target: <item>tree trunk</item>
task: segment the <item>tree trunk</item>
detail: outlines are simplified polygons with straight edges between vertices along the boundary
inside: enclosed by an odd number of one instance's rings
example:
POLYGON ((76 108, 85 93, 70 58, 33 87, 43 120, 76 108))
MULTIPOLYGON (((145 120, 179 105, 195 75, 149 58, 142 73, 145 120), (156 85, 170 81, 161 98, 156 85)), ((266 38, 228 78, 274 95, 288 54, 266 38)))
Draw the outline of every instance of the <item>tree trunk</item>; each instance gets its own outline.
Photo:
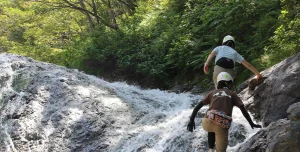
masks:
POLYGON ((108 0, 108 5, 107 3, 109 10, 108 9, 110 17, 111 18, 112 24, 111 26, 116 30, 120 29, 118 27, 118 23, 117 25, 115 13, 113 10, 112 5, 111 7, 111 2, 112 1, 108 0))
MULTIPOLYGON (((89 22, 89 27, 92 29, 95 27, 92 19, 89 13, 85 11, 82 11, 82 14, 83 12, 86 16, 89 22)), ((87 10, 85 4, 84 5, 84 0, 79 0, 80 5, 83 9, 87 10)))
MULTIPOLYGON (((92 0, 92 8, 95 15, 98 16, 97 8, 94 0, 92 0)), ((100 23, 99 19, 100 18, 96 17, 96 22, 99 23, 100 23)))

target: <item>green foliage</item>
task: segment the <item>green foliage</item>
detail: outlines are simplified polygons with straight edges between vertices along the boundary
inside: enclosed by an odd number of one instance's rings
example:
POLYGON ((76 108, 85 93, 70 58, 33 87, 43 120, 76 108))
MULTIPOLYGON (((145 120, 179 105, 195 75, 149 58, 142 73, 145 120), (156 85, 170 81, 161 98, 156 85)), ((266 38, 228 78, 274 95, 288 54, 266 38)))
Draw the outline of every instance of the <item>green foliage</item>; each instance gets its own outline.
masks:
POLYGON ((300 52, 300 18, 299 13, 300 7, 300 3, 294 0, 282 0, 282 8, 281 13, 279 18, 280 26, 276 29, 275 34, 274 36, 270 38, 270 39, 272 43, 271 45, 265 47, 264 63, 268 66, 269 66, 273 65, 282 60, 297 53, 298 52, 300 52))
POLYGON ((70 58, 67 51, 79 35, 86 27, 79 25, 81 17, 75 12, 71 12, 66 9, 62 11, 53 9, 36 2, 15 2, 11 1, 3 4, 2 11, 0 18, 0 22, 2 29, 0 34, 3 51, 20 54, 25 56, 29 56, 41 61, 50 62, 62 65, 68 65, 66 62, 67 58, 70 58))
MULTIPOLYGON (((193 73, 194 76, 198 77, 197 73, 202 73, 202 68, 206 58, 213 48, 221 44, 222 38, 226 35, 230 34, 236 38, 237 44, 236 50, 260 70, 264 68, 258 61, 263 53, 264 47, 270 44, 269 39, 278 25, 277 20, 279 14, 280 8, 278 1, 252 1, 250 2, 238 1, 218 2, 210 1, 189 1, 186 5, 186 9, 184 13, 181 17, 181 24, 177 27, 181 28, 179 35, 171 47, 168 55, 167 56, 169 60, 169 64, 176 67, 184 76, 181 77, 187 77, 189 73, 193 73)), ((251 73, 245 68, 241 67, 237 67, 238 73, 246 73, 248 78, 251 73)), ((245 76, 238 76, 238 79, 245 80, 245 76)), ((188 78, 192 80, 196 78, 188 78)))
MULTIPOLYGON (((207 57, 214 47, 220 45, 224 36, 231 35, 236 38, 236 49, 244 58, 258 69, 262 70, 299 51, 299 29, 300 24, 299 17, 299 4, 296 0, 226 1, 202 0, 144 0, 128 1, 130 5, 122 5, 116 0, 111 1, 111 5, 102 1, 96 1, 98 6, 93 8, 93 1, 87 0, 72 6, 63 1, 54 0, 41 2, 29 1, 0 1, 1 10, 0 19, 0 51, 6 51, 32 57, 38 60, 54 63, 81 70, 99 76, 117 77, 121 79, 136 81, 145 86, 167 88, 175 84, 200 84, 205 87, 212 77, 212 72, 208 75, 203 74, 203 65, 207 57), (78 7, 86 10, 78 11, 78 7)), ((242 82, 253 73, 241 65, 237 65, 238 75, 236 79, 238 83, 242 82)))

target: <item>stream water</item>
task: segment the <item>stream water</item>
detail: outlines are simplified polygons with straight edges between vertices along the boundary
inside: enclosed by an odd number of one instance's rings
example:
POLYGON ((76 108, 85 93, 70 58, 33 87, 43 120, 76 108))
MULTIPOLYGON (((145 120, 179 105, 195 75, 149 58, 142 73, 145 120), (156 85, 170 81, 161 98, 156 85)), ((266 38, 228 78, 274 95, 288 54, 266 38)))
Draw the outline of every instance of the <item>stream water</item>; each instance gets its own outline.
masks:
MULTIPOLYGON (((144 89, 121 82, 110 83, 97 77, 85 74, 79 71, 46 63, 42 63, 23 57, 6 54, 0 54, 0 61, 0 130, 0 151, 10 152, 15 151, 78 151, 133 152, 200 152, 208 150, 207 139, 207 132, 201 128, 201 119, 204 115, 208 107, 204 106, 198 113, 195 120, 196 128, 194 132, 187 131, 187 124, 194 107, 201 101, 204 95, 196 95, 188 93, 182 93, 178 94, 156 89, 144 89)), ((228 151, 233 151, 244 141, 260 129, 252 129, 238 108, 233 108, 233 122, 230 129, 228 151)))
MULTIPOLYGON (((125 138, 116 145, 112 151, 122 151, 126 152, 133 151, 161 152, 185 151, 189 152, 194 151, 208 151, 207 138, 207 132, 202 129, 201 124, 201 119, 209 106, 205 106, 199 111, 195 120, 196 124, 196 130, 192 132, 187 131, 187 124, 194 107, 200 102, 203 96, 201 95, 195 95, 188 93, 184 93, 178 94, 165 91, 155 90, 142 90, 135 86, 131 86, 124 83, 117 82, 113 83, 109 83, 108 87, 112 88, 126 102, 133 107, 133 112, 138 115, 138 119, 133 124, 122 130, 125 138)), ((233 122, 230 129, 229 144, 227 151, 234 151, 245 139, 249 138, 259 130, 257 129, 252 129, 244 117, 239 109, 235 107, 233 110, 233 122)))

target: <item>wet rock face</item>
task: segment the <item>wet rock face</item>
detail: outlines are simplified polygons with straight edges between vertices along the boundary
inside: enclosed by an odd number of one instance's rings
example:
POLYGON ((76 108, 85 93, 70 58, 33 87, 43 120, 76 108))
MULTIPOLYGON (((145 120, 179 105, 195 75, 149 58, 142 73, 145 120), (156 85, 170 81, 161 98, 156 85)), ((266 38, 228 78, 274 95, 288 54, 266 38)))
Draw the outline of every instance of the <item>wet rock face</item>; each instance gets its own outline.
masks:
POLYGON ((298 103, 293 104, 290 106, 289 107, 287 111, 288 117, 291 121, 300 121, 300 102, 296 102, 298 103))
POLYGON ((285 119, 281 119, 281 120, 274 122, 273 122, 267 127, 262 129, 257 133, 250 139, 242 145, 241 145, 237 151, 240 152, 263 152, 267 151, 274 152, 298 152, 300 149, 299 140, 299 136, 292 134, 291 129, 291 123, 290 121, 285 119))
POLYGON ((246 151, 253 152, 260 152, 269 151, 276 152, 291 151, 300 152, 300 88, 300 53, 299 53, 291 57, 263 72, 263 75, 267 77, 264 82, 252 91, 247 88, 240 92, 239 96, 241 97, 249 110, 255 114, 255 118, 260 119, 263 123, 265 128, 262 129, 252 137, 248 141, 241 145, 237 151, 242 152, 246 151))
POLYGON ((264 71, 262 75, 267 77, 262 84, 258 85, 256 89, 252 91, 247 88, 245 89, 239 94, 248 109, 255 114, 255 118, 262 120, 263 124, 266 126, 271 123, 279 119, 287 118, 287 110, 290 105, 294 103, 300 102, 300 82, 300 53, 297 54, 283 61, 264 71))
POLYGON ((120 138, 121 133, 113 132, 108 130, 115 130, 115 122, 120 123, 116 125, 120 128, 131 122, 131 118, 118 120, 118 117, 113 117, 111 111, 115 111, 114 114, 126 117, 130 108, 129 106, 125 104, 108 89, 103 87, 106 83, 80 72, 51 64, 36 62, 28 58, 4 54, 0 54, 0 82, 1 86, 0 107, 0 152, 23 151, 98 151, 106 148, 120 138), (107 139, 103 137, 111 137, 107 139))
POLYGON ((158 151, 175 151, 179 149, 181 151, 203 151, 207 150, 206 142, 207 140, 200 130, 194 134, 188 134, 186 128, 186 122, 191 112, 186 111, 192 104, 198 102, 202 97, 198 95, 169 93, 158 90, 142 90, 136 87, 119 82, 113 83, 109 83, 101 79, 70 69, 52 64, 37 62, 29 58, 8 54, 0 54, 0 148, 0 152, 46 152, 44 151, 67 152, 71 151, 90 152, 149 151, 153 149, 154 145, 158 145, 158 151))

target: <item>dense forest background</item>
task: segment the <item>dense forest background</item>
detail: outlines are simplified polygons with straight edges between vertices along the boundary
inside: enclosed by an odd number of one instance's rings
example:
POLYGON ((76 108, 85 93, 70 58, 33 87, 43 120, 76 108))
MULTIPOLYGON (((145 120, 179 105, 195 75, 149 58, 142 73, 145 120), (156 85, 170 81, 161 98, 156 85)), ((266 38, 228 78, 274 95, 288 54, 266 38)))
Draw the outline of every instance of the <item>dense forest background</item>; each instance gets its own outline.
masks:
MULTIPOLYGON (((249 62, 260 71, 300 51, 300 5, 298 0, 158 0, 1 0, 0 5, 0 51, 28 56, 40 61, 49 62, 68 67, 79 69, 88 73, 111 80, 123 80, 146 87, 168 89, 174 86, 183 84, 207 86, 211 80, 212 70, 207 76, 203 72, 203 65, 212 49, 221 44, 223 37, 230 34, 236 39, 236 50, 249 62)), ((237 65, 238 74, 237 84, 248 78, 253 73, 241 65, 237 65)))

